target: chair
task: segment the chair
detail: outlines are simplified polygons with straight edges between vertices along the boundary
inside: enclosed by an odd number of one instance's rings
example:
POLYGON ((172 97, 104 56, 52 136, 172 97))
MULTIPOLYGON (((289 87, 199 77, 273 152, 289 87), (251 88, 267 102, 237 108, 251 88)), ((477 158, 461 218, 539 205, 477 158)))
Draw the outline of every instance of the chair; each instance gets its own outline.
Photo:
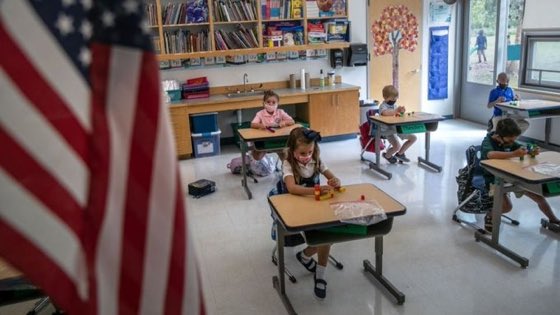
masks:
MULTIPOLYGON (((466 149, 466 155, 467 165, 463 168, 459 170, 459 174, 456 178, 458 185, 457 195, 459 204, 454 210, 452 218, 455 222, 466 224, 483 234, 486 233, 486 230, 471 222, 460 219, 456 212, 460 211, 465 213, 478 214, 486 213, 492 210, 493 202, 493 198, 489 196, 485 184, 482 167, 480 165, 481 145, 475 146, 473 145, 466 149)), ((505 218, 512 225, 519 225, 519 221, 513 219, 506 215, 502 214, 502 218, 505 218)))
MULTIPOLYGON (((374 143, 376 135, 376 126, 371 120, 370 116, 376 115, 379 111, 376 109, 371 109, 366 112, 366 116, 367 120, 366 122, 359 126, 360 136, 361 152, 360 157, 361 161, 370 161, 366 159, 365 160, 364 155, 367 151, 375 154, 375 143, 374 143)), ((383 136, 379 144, 380 146, 380 151, 385 148, 385 142, 383 136)))
MULTIPOLYGON (((305 239, 301 233, 295 233, 291 234, 287 234, 284 239, 284 247, 294 247, 306 243, 305 239)), ((268 196, 270 196, 287 193, 287 190, 281 178, 277 183, 275 188, 274 188, 269 192, 268 196)), ((275 218, 271 208, 271 215, 274 219, 271 230, 271 237, 275 242, 277 234, 276 232, 277 222, 277 218, 275 218)), ((329 262, 335 266, 339 270, 343 269, 343 264, 336 259, 331 255, 329 255, 329 262)), ((276 243, 272 251, 271 259, 274 265, 278 265, 277 251, 278 249, 276 243)), ((297 280, 294 275, 290 272, 288 268, 285 268, 285 273, 293 284, 297 282, 297 280)))

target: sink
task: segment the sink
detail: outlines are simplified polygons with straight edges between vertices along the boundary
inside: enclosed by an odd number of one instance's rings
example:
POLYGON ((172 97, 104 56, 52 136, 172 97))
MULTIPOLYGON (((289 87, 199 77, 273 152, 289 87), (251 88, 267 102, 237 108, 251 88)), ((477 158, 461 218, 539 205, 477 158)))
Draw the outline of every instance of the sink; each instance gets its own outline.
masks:
POLYGON ((234 92, 228 93, 225 95, 229 98, 245 97, 250 96, 263 95, 264 92, 262 91, 248 91, 242 92, 244 91, 237 91, 239 92, 234 92))

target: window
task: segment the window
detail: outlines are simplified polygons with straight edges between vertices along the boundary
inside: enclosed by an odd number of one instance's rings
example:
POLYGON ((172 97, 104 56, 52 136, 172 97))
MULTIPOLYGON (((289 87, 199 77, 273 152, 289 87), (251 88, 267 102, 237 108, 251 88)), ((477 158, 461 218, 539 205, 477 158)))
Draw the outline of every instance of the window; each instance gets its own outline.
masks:
POLYGON ((509 9, 507 19, 507 31, 506 35, 507 45, 507 56, 505 70, 510 80, 509 85, 514 88, 519 87, 519 70, 521 54, 521 43, 523 20, 524 14, 525 0, 509 0, 509 9))
POLYGON ((560 29, 555 30, 537 31, 524 31, 522 40, 523 44, 523 52, 520 76, 521 76, 520 86, 535 89, 547 90, 556 92, 560 91, 560 56, 557 51, 560 51, 560 29))
POLYGON ((495 57, 496 29, 497 13, 497 0, 473 0, 469 2, 469 18, 468 41, 468 56, 467 79, 468 82, 483 84, 488 85, 493 85, 495 81, 494 69, 495 57))

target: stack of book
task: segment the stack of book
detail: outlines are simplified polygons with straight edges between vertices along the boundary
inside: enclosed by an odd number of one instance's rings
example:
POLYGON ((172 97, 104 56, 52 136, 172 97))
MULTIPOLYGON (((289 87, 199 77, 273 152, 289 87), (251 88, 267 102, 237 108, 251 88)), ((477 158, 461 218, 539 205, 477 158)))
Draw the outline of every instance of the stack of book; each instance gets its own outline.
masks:
POLYGON ((189 79, 186 83, 182 84, 182 93, 183 99, 188 99, 209 98, 209 83, 206 77, 200 77, 198 78, 189 79))
POLYGON ((217 21, 252 21, 257 19, 257 16, 255 0, 213 0, 214 20, 217 21))
POLYGON ((216 49, 218 50, 241 49, 250 48, 254 48, 258 47, 258 42, 255 30, 251 29, 247 29, 242 26, 238 26, 236 30, 232 31, 220 30, 214 30, 216 49))
POLYGON ((298 18, 302 18, 302 0, 261 0, 262 19, 267 20, 272 20, 298 18))

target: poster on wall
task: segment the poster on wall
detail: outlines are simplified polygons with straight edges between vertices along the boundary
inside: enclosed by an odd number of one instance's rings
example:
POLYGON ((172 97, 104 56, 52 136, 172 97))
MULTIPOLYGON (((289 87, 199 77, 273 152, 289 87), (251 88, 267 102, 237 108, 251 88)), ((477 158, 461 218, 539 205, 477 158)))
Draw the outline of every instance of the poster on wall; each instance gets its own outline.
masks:
POLYGON ((448 5, 442 0, 430 0, 429 7, 429 25, 438 24, 443 24, 451 22, 451 11, 452 5, 448 5))
POLYGON ((428 100, 439 100, 448 98, 448 60, 449 30, 448 26, 430 27, 430 41, 428 63, 428 100))

